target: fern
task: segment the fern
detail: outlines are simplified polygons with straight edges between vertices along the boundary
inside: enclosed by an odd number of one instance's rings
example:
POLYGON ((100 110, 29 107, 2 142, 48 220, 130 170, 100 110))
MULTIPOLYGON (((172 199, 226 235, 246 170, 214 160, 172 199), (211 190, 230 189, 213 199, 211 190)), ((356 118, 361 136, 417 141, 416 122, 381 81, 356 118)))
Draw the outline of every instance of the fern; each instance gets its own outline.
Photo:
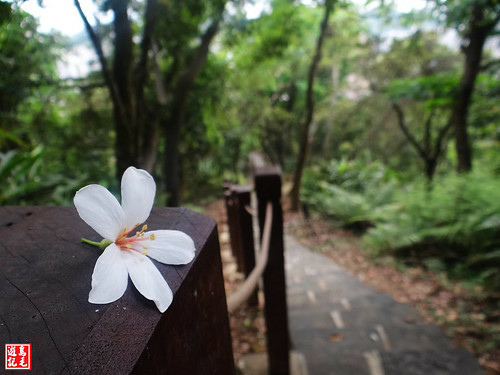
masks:
POLYGON ((327 217, 338 221, 345 226, 351 226, 360 223, 369 223, 373 213, 382 211, 384 206, 391 202, 395 189, 395 183, 389 176, 389 172, 379 163, 367 165, 358 162, 333 161, 305 171, 302 189, 302 201, 315 211, 327 217))
POLYGON ((425 181, 417 181, 407 186, 399 186, 392 173, 380 164, 365 165, 357 162, 333 161, 305 171, 302 200, 313 210, 349 228, 364 223, 363 229, 369 228, 363 238, 364 244, 376 254, 392 253, 401 257, 406 261, 419 262, 423 265, 447 270, 450 275, 492 288, 500 287, 500 181, 493 171, 478 168, 473 172, 466 175, 450 174, 436 179, 431 189, 425 181))
POLYGON ((417 184, 409 191, 395 193, 394 198, 398 209, 382 210, 369 217, 375 225, 364 237, 364 244, 378 253, 391 252, 408 256, 409 252, 424 259, 430 256, 442 258, 448 266, 450 273, 460 277, 469 277, 489 287, 500 287, 500 277, 497 276, 500 270, 500 188, 499 178, 486 171, 478 170, 467 175, 450 175, 437 180, 431 191, 423 184, 417 184))
POLYGON ((5 153, 0 153, 0 180, 4 182, 0 186, 0 205, 15 204, 68 204, 72 194, 82 182, 67 179, 56 173, 42 173, 42 169, 44 154, 44 149, 41 147, 36 147, 31 150, 12 150, 5 153))

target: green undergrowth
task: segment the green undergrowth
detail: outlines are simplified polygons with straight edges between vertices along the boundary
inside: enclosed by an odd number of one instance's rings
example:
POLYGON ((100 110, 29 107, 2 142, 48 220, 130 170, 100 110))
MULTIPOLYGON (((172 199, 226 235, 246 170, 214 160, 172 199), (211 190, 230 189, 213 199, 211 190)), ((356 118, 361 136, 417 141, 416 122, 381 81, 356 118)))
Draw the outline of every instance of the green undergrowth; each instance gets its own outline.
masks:
POLYGON ((390 255, 407 265, 418 265, 437 272, 444 272, 452 279, 457 279, 472 287, 479 286, 484 289, 497 290, 500 286, 500 178, 493 172, 480 167, 468 174, 460 175, 453 173, 435 178, 431 186, 426 180, 403 184, 398 175, 379 164, 365 165, 361 163, 333 162, 310 169, 304 175, 303 200, 307 207, 342 226, 362 233, 363 245, 376 256, 390 255))
POLYGON ((68 179, 64 176, 56 172, 47 173, 43 167, 45 161, 46 151, 41 147, 36 147, 31 150, 11 150, 7 152, 0 152, 0 190, 0 206, 5 205, 53 204, 60 205, 69 204, 71 195, 79 187, 79 181, 68 179))
POLYGON ((445 271, 450 277, 461 279, 465 284, 478 285, 492 289, 500 288, 500 179, 483 171, 476 171, 466 175, 451 175, 437 179, 430 188, 427 183, 418 183, 396 192, 393 198, 393 204, 382 207, 372 218, 373 225, 363 237, 363 244, 377 254, 391 253, 408 263, 423 264, 426 268, 436 271, 445 271))
POLYGON ((396 180, 394 172, 387 169, 380 163, 375 163, 368 165, 360 162, 333 161, 305 170, 302 188, 302 202, 313 211, 317 212, 346 228, 361 231, 372 225, 371 218, 378 210, 391 202, 396 189, 396 180))

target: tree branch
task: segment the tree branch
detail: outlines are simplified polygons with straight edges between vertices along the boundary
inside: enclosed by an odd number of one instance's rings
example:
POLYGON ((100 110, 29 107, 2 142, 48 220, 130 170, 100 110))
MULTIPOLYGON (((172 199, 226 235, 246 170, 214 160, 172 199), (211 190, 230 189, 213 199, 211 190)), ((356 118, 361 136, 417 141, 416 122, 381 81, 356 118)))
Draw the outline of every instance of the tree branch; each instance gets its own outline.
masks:
POLYGON ((111 6, 114 16, 113 27, 114 25, 114 45, 113 68, 113 78, 119 99, 123 106, 123 115, 132 119, 132 124, 135 120, 136 106, 134 89, 133 72, 134 50, 133 45, 133 35, 131 23, 128 14, 127 1, 111 1, 111 6))
MULTIPOLYGON (((201 41, 195 52, 194 52, 190 62, 181 74, 173 90, 176 94, 174 98, 174 113, 173 118, 180 116, 182 117, 187 98, 190 88, 206 62, 210 44, 213 38, 217 34, 219 24, 222 19, 222 10, 221 12, 206 31, 201 38, 201 41)), ((179 119, 174 120, 167 126, 181 126, 175 124, 179 119)))
POLYGON ((36 88, 48 86, 53 87, 57 89, 73 89, 77 88, 83 90, 98 88, 103 87, 107 87, 106 83, 102 81, 90 83, 87 78, 63 78, 65 79, 55 80, 50 79, 40 80, 30 82, 28 86, 32 88, 36 88))
POLYGON ((153 39, 151 43, 152 43, 153 63, 154 83, 157 100, 160 105, 165 105, 167 102, 167 94, 164 83, 162 73, 160 67, 158 53, 159 55, 159 49, 155 39, 153 39))
POLYGON ((191 85, 200 72, 206 61, 210 44, 213 38, 217 33, 220 22, 222 19, 222 11, 217 17, 208 28, 205 32, 201 38, 201 41, 198 47, 194 53, 189 65, 184 71, 184 72, 179 80, 179 86, 191 85))
POLYGON ((140 47, 140 57, 137 63, 135 68, 136 86, 136 90, 138 91, 143 89, 147 76, 147 69, 148 55, 150 50, 152 46, 154 26, 156 19, 157 0, 147 0, 146 7, 144 19, 144 24, 143 35, 140 47))
MULTIPOLYGON (((308 84, 306 98, 306 112, 307 110, 306 119, 306 124, 310 124, 312 121, 314 109, 314 98, 313 94, 315 75, 320 61, 322 56, 322 47, 328 25, 328 21, 334 4, 334 0, 326 0, 325 5, 325 11, 323 19, 320 28, 320 33, 316 45, 316 52, 310 67, 308 75, 308 84)), ((310 125, 306 125, 307 128, 310 125)))
POLYGON ((494 59, 496 60, 491 60, 484 64, 480 66, 480 70, 483 71, 485 71, 498 65, 500 65, 500 59, 494 59))
POLYGON ((397 115, 398 119, 398 124, 410 143, 413 145, 423 159, 427 160, 429 156, 427 154, 423 148, 419 144, 413 135, 409 130, 404 117, 404 113, 400 105, 396 102, 392 102, 392 106, 397 115))
POLYGON ((442 144, 444 140, 447 133, 452 126, 454 122, 450 119, 446 125, 442 128, 440 130, 437 137, 434 152, 432 157, 437 159, 440 154, 442 151, 442 144))
POLYGON ((216 17, 201 38, 201 42, 194 53, 188 66, 181 74, 173 88, 174 95, 169 116, 169 120, 165 123, 166 137, 166 141, 165 150, 166 154, 164 167, 166 179, 166 188, 169 195, 167 205, 172 206, 178 206, 180 198, 180 175, 179 171, 180 159, 179 143, 180 141, 180 131, 185 115, 189 92, 193 83, 205 64, 209 50, 210 43, 216 34, 223 16, 225 0, 223 1, 216 17))
POLYGON ((106 59, 103 51, 101 42, 99 38, 90 24, 81 7, 79 0, 74 0, 74 3, 83 22, 84 22, 85 28, 93 45, 101 66, 102 74, 105 82, 108 87, 113 102, 120 106, 120 102, 117 94, 117 90, 108 68, 106 59))
POLYGON ((425 126, 424 145, 426 154, 430 154, 431 148, 431 126, 433 117, 435 112, 433 108, 430 113, 424 125, 425 126))
POLYGON ((306 95, 306 101, 305 106, 306 114, 304 122, 302 126, 299 150, 293 180, 293 186, 290 194, 292 203, 291 208, 292 211, 297 211, 300 203, 300 192, 302 176, 307 156, 310 146, 310 129, 314 114, 314 81, 318 66, 321 59, 323 42, 325 38, 328 25, 328 21, 336 0, 326 0, 324 15, 320 27, 320 32, 316 42, 315 53, 308 72, 308 83, 306 95))

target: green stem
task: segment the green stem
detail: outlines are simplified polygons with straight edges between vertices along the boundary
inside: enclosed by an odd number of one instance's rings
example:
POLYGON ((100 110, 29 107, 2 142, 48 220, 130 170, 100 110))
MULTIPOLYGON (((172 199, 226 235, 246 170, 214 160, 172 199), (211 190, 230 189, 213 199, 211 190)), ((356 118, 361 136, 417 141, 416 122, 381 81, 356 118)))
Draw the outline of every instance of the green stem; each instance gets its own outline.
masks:
POLYGON ((84 238, 81 238, 81 241, 88 244, 95 246, 100 247, 101 243, 100 242, 96 242, 88 240, 84 238))
POLYGON ((91 241, 84 238, 81 238, 81 241, 88 244, 99 247, 100 249, 104 251, 106 247, 110 245, 112 242, 112 241, 105 239, 104 239, 100 242, 91 241))

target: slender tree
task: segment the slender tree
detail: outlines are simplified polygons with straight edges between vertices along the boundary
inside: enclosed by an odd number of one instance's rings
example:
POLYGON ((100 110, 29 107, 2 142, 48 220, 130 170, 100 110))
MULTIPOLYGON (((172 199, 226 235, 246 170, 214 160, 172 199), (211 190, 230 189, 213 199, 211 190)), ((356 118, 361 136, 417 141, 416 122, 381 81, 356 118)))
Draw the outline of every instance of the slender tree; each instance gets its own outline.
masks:
POLYGON ((435 139, 433 144, 431 136, 432 130, 432 124, 435 113, 435 109, 431 111, 424 123, 424 135, 422 140, 420 143, 411 131, 406 121, 403 109, 397 101, 392 102, 392 106, 397 116, 399 126, 402 131, 411 145, 413 146, 424 163, 426 176, 429 182, 433 179, 436 169, 438 161, 444 150, 444 141, 451 126, 450 122, 439 129, 437 137, 435 139))
POLYGON ((293 187, 291 193, 291 209, 297 211, 299 207, 300 199, 300 189, 303 172, 305 165, 311 142, 310 135, 310 130, 314 115, 314 82, 319 63, 321 59, 323 43, 327 32, 329 18, 334 6, 335 0, 325 0, 325 9, 323 18, 320 27, 320 32, 318 37, 314 56, 309 69, 308 78, 308 83, 306 95, 306 114, 302 129, 299 153, 297 159, 293 182, 293 187))
POLYGON ((455 26, 462 35, 463 40, 462 49, 464 56, 464 66, 461 79, 450 118, 455 134, 455 143, 458 159, 457 169, 461 172, 466 172, 472 169, 472 153, 471 142, 467 127, 467 119, 477 76, 480 72, 481 62, 484 46, 488 37, 493 35, 500 18, 500 3, 495 0, 474 0, 470 1, 460 0, 436 0, 437 9, 445 9, 448 24, 455 26))
POLYGON ((113 107, 116 137, 115 153, 117 161, 117 177, 120 178, 123 172, 128 166, 133 165, 152 171, 155 164, 161 134, 164 138, 163 167, 165 186, 168 197, 167 205, 176 206, 180 203, 180 155, 181 129, 185 120, 189 95, 194 82, 204 66, 209 52, 210 45, 219 28, 225 6, 226 0, 213 0, 209 5, 203 6, 196 2, 176 3, 168 1, 147 0, 144 8, 142 34, 140 45, 135 45, 133 30, 137 29, 129 17, 129 11, 132 4, 131 0, 108 0, 103 4, 114 13, 113 28, 114 32, 112 65, 104 54, 101 40, 83 12, 78 0, 73 0, 80 14, 99 60, 105 84, 108 88, 113 107), (208 20, 210 24, 206 29, 200 25, 208 19, 202 16, 206 8, 211 10, 208 20), (199 39, 198 46, 190 47, 192 41, 199 39), (204 30, 203 34, 199 35, 199 30, 204 30), (180 15, 176 20, 174 14, 180 15), (155 31, 161 26, 160 32, 155 31))
POLYGON ((142 38, 139 55, 135 54, 132 28, 132 24, 128 14, 129 0, 111 0, 106 2, 105 6, 112 10, 114 15, 113 26, 114 30, 113 51, 114 55, 112 64, 110 64, 104 53, 101 40, 99 36, 89 22, 80 5, 79 0, 73 1, 81 17, 99 60, 104 81, 108 89, 113 106, 114 122, 114 127, 116 135, 115 149, 117 178, 119 179, 127 167, 132 165, 152 171, 155 162, 156 148, 158 141, 158 116, 153 107, 158 104, 145 100, 145 94, 148 72, 148 61, 156 18, 157 6, 157 0, 147 0, 145 8, 142 38))
POLYGON ((171 110, 168 119, 162 124, 166 135, 165 146, 164 173, 166 180, 166 190, 168 194, 167 206, 177 206, 181 198, 180 154, 181 128, 185 119, 190 89, 205 64, 209 51, 210 44, 217 33, 222 18, 225 2, 220 2, 217 12, 212 22, 201 37, 200 43, 192 54, 186 67, 181 70, 171 91, 175 94, 172 99, 171 110))

